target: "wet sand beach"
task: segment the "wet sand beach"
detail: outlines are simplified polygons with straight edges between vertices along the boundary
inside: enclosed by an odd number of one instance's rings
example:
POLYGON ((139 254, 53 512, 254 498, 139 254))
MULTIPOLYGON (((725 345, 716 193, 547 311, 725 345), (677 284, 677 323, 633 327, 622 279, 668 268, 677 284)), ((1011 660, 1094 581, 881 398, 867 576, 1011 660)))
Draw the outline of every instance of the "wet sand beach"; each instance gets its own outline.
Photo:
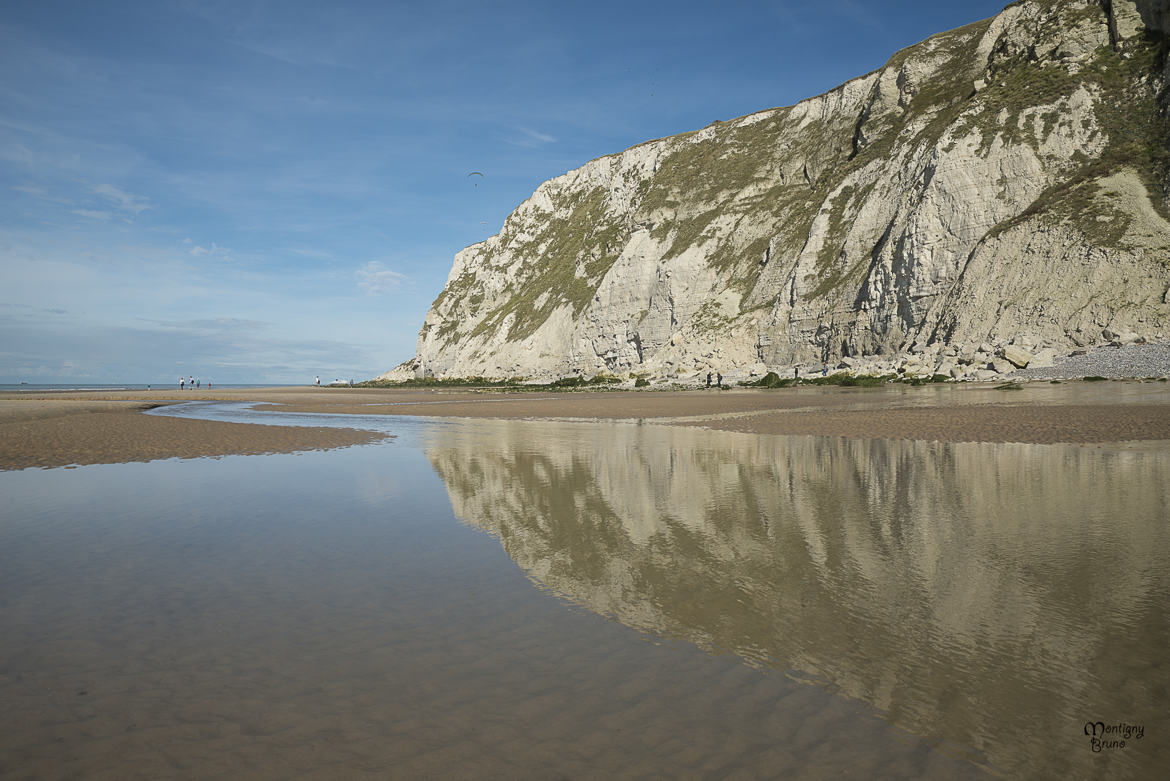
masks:
POLYGON ((371 442, 386 437, 383 433, 352 429, 283 427, 172 418, 142 414, 160 404, 146 401, 82 400, 72 398, 43 400, 0 399, 0 470, 159 460, 169 458, 211 457, 233 454, 260 454, 332 449, 371 442))
POLYGON ((0 394, 0 469, 5 469, 327 449, 371 442, 385 435, 359 429, 297 428, 179 419, 139 414, 147 409, 185 401, 257 401, 259 410, 317 413, 518 419, 639 420, 753 433, 905 439, 951 442, 1102 443, 1170 440, 1170 390, 1165 383, 1111 383, 1030 384, 1021 391, 998 391, 989 386, 891 387, 871 389, 820 387, 773 390, 678 391, 541 393, 438 389, 360 389, 280 388, 178 392, 174 390, 0 394))

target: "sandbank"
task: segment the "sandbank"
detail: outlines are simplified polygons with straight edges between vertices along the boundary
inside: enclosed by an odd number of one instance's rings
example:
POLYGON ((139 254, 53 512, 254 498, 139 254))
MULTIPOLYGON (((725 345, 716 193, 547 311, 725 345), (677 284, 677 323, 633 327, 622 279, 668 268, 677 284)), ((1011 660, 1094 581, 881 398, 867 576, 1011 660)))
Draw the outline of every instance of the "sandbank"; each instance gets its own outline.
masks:
POLYGON ((346 447, 382 439, 387 435, 372 431, 320 427, 300 428, 182 419, 142 414, 159 403, 134 401, 58 399, 42 400, 4 398, 0 400, 0 470, 156 460, 244 454, 280 453, 346 447))
POLYGON ((1000 391, 979 384, 869 388, 804 387, 774 390, 758 389, 533 393, 466 389, 274 388, 181 391, 174 390, 16 393, 0 394, 0 470, 235 454, 257 454, 333 448, 376 441, 386 435, 354 428, 300 428, 192 420, 140 414, 146 409, 187 400, 257 401, 259 410, 367 415, 574 420, 637 420, 750 433, 908 439, 954 442, 1095 443, 1170 442, 1170 390, 1165 383, 1110 382, 1030 385, 1021 391, 1000 391))

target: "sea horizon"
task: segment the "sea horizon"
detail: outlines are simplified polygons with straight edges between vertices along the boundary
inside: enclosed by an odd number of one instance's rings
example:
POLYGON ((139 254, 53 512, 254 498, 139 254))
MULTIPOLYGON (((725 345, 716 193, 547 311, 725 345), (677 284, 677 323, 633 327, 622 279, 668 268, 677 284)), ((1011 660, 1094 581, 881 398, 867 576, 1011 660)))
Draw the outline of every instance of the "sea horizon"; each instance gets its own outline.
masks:
MULTIPOLYGON (((39 383, 27 382, 11 383, 0 383, 0 392, 88 391, 116 391, 120 390, 129 391, 168 388, 179 388, 178 381, 160 381, 158 382, 133 382, 111 383, 90 382, 74 383, 39 383)), ((298 387, 307 387, 313 385, 313 382, 295 383, 226 383, 213 382, 209 383, 203 381, 201 389, 234 389, 298 387)))

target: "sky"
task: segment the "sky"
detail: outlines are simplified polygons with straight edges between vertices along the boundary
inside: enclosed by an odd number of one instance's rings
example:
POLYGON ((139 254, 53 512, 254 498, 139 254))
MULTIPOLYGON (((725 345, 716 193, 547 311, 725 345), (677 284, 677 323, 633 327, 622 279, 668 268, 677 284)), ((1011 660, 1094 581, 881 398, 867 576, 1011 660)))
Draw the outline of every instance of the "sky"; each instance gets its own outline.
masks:
POLYGON ((879 67, 899 48, 999 12, 1007 0, 760 0, 756 2, 557 2, 297 0, 89 1, 5 0, 0 5, 0 383, 176 383, 180 374, 220 383, 289 383, 372 378, 412 356, 425 313, 442 288, 456 252, 497 232, 508 214, 546 180, 629 146, 814 96, 879 67))

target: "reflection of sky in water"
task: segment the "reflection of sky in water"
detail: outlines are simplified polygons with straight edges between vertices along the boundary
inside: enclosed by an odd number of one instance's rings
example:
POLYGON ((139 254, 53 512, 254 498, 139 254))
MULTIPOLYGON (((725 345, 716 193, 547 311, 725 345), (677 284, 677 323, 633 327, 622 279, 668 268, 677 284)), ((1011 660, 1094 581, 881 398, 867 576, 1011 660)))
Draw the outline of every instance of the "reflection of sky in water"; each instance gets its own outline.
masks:
MULTIPOLYGON (((1166 758, 1157 738, 1166 691, 1167 536, 1149 520, 1166 517, 1167 454, 1010 445, 940 445, 775 438, 651 426, 434 421, 373 416, 368 425, 397 433, 393 441, 326 453, 188 460, 0 473, 0 700, 0 775, 18 770, 92 775, 114 763, 149 774, 283 777, 297 772, 536 777, 753 774, 819 777, 849 772, 865 777, 954 777, 960 767, 873 717, 874 706, 894 725, 1022 775, 1060 761, 1075 776, 1099 769, 1123 778, 1166 758), (1112 755, 1091 755, 1080 729, 1090 719, 1146 721, 1147 741, 1112 755), (815 688, 694 650, 695 646, 823 682, 815 688), (549 590, 621 623, 609 623, 548 596, 549 590), (490 531, 502 545, 455 522, 490 531)), ((243 405, 183 405, 199 417, 271 420, 243 405)), ((285 423, 354 425, 352 416, 280 416, 285 423)))

